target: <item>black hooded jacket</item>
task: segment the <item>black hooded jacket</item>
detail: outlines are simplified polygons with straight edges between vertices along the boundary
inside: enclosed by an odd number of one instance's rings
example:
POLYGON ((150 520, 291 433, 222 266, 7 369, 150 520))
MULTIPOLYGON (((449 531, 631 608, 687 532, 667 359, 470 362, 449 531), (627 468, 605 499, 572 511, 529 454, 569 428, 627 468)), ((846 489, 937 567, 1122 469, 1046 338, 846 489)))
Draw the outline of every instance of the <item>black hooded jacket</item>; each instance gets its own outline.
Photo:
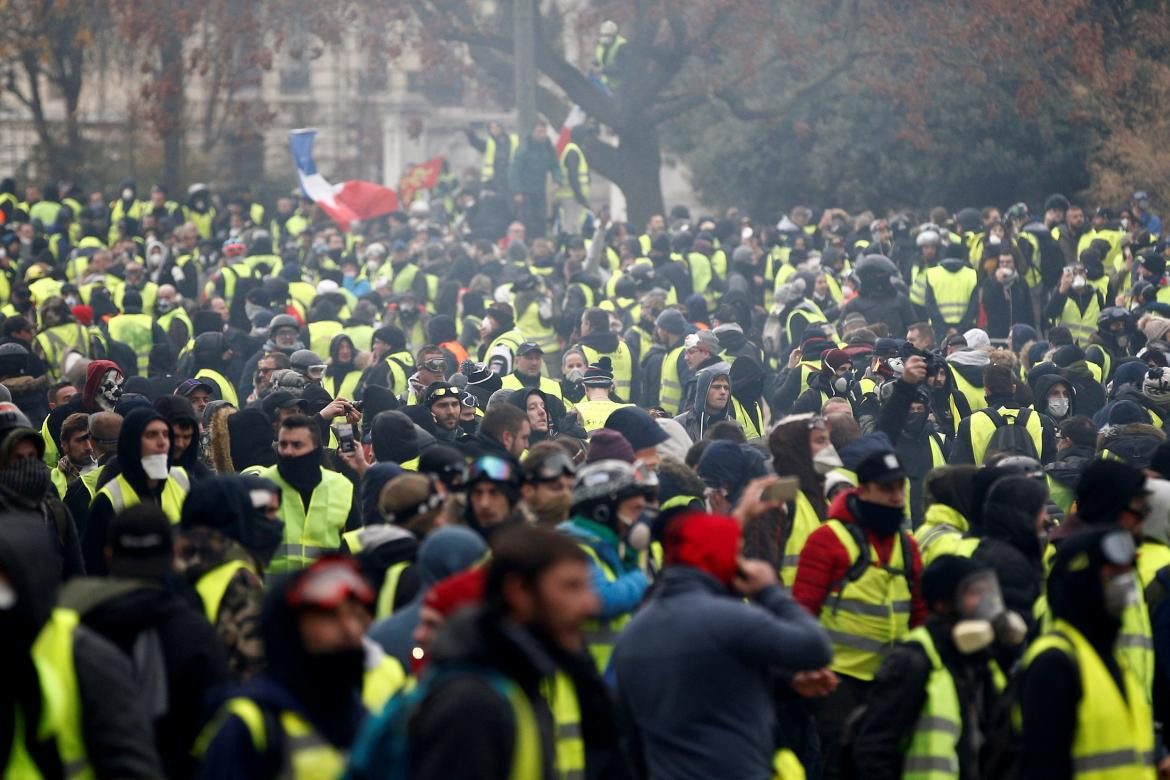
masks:
MULTIPOLYGON (((119 475, 123 476, 143 503, 161 504, 161 497, 166 481, 161 479, 153 490, 148 485, 147 477, 141 464, 141 437, 148 424, 155 420, 166 420, 152 408, 140 408, 132 411, 124 418, 118 441, 117 466, 107 465, 98 481, 102 484, 119 475)), ((101 576, 108 571, 104 554, 109 526, 115 512, 109 498, 99 492, 92 502, 82 542, 82 553, 87 573, 93 576, 101 576)))
MULTIPOLYGON (((14 713, 18 707, 27 722, 38 722, 41 703, 39 678, 29 652, 35 638, 49 618, 57 596, 58 576, 51 548, 38 521, 16 515, 7 515, 0 525, 0 565, 16 595, 15 605, 0 616, 0 633, 5 639, 0 645, 0 655, 8 682, 0 696, 0 765, 7 765, 11 752, 14 713)), ((73 630, 73 659, 82 707, 81 722, 87 757, 97 777, 163 777, 153 743, 148 719, 132 678, 130 663, 110 642, 82 624, 73 630)), ((65 776, 56 750, 27 738, 25 747, 45 777, 65 776)))
POLYGON ((995 482, 988 493, 982 517, 982 540, 972 557, 975 562, 996 572, 1006 607, 1018 613, 1031 626, 1033 619, 1033 607, 1040 593, 1043 576, 1042 553, 1036 527, 1037 518, 1046 501, 1047 489, 1043 482, 1023 476, 1008 476, 995 482))
POLYGON ((155 403, 155 408, 166 420, 173 430, 177 424, 192 430, 192 439, 182 455, 175 457, 172 434, 171 466, 183 467, 194 482, 211 476, 212 472, 199 459, 199 423, 191 403, 186 397, 170 395, 159 398, 155 403))

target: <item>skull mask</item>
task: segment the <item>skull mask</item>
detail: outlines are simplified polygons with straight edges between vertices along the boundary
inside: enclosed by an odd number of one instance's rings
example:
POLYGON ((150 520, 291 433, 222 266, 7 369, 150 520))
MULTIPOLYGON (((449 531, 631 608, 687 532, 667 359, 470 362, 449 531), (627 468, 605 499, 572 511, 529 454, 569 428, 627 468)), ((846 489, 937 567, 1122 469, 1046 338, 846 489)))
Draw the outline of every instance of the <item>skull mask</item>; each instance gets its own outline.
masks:
POLYGON ((102 377, 95 401, 104 411, 111 411, 119 400, 123 392, 124 377, 121 372, 114 370, 109 370, 102 377))

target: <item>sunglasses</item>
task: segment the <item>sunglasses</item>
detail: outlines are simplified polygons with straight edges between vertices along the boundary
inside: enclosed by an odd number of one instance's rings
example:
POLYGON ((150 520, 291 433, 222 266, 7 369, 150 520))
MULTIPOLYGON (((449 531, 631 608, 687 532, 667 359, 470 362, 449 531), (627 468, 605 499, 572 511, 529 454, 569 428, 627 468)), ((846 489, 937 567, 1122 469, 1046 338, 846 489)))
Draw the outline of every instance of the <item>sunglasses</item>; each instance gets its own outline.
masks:
POLYGON ((288 604, 294 608, 311 607, 323 609, 334 609, 351 597, 366 604, 372 604, 374 600, 373 591, 360 572, 353 558, 337 555, 328 555, 317 560, 304 571, 288 593, 288 604))

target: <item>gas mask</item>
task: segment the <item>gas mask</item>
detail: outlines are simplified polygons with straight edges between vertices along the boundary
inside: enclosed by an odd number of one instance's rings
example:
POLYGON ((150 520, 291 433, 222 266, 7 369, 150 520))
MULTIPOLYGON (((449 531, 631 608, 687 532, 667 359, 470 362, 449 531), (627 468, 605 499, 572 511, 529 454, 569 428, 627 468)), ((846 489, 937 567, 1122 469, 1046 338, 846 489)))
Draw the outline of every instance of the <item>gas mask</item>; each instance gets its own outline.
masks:
POLYGON ((824 447, 813 456, 812 460, 816 473, 823 476, 835 469, 844 466, 834 446, 830 444, 824 447))
POLYGON ((902 357, 898 356, 894 356, 885 360, 885 362, 889 369, 895 377, 899 377, 902 375, 904 367, 904 362, 902 357))
POLYGON ((1137 586, 1134 574, 1131 570, 1115 576, 1104 584, 1104 606, 1106 613, 1115 618, 1120 619, 1125 610, 1137 603, 1137 586))
POLYGON ((635 551, 642 552, 650 548, 651 538, 651 524, 657 515, 657 509, 648 507, 636 517, 631 520, 621 516, 618 517, 620 525, 624 530, 623 538, 626 545, 635 551))
POLYGON ((996 641, 1009 646, 1016 646, 1022 643, 1027 632, 1027 625, 1019 615, 1005 608, 997 579, 993 570, 984 570, 965 578, 958 586, 955 598, 959 619, 952 628, 952 637, 958 650, 967 655, 979 652, 996 641))
POLYGON ((112 411, 123 393, 124 378, 119 371, 109 370, 102 377, 95 400, 102 411, 112 411))
POLYGON ((832 386, 835 391, 843 395, 847 392, 853 382, 853 372, 847 370, 836 374, 832 381, 832 386))

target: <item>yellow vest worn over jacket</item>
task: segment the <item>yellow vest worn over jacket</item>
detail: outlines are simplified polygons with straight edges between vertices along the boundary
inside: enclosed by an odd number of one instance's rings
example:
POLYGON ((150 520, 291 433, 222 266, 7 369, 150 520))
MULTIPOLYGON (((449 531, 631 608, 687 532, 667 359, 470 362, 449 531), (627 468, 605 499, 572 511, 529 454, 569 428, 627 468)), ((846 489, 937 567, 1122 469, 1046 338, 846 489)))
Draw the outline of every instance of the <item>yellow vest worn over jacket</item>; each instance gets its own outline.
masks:
POLYGON ((617 339, 617 351, 607 353, 603 353, 584 344, 577 344, 584 354, 589 365, 596 364, 603 354, 611 360, 616 393, 622 400, 629 400, 633 374, 633 357, 627 344, 623 340, 617 339))
MULTIPOLYGON (((563 395, 559 382, 542 375, 539 379, 539 384, 538 389, 546 395, 563 401, 563 395)), ((501 385, 502 389, 515 390, 521 389, 528 386, 521 381, 521 378, 514 372, 503 377, 501 385)))
MULTIPOLYGON (((608 619, 589 619, 583 627, 586 643, 600 673, 604 674, 609 665, 617 638, 621 631, 632 619, 631 614, 627 613, 608 619)), ((617 581, 618 576, 590 545, 582 542, 578 545, 601 570, 609 582, 617 581)))
POLYGON ((295 571, 308 565, 319 556, 340 548, 341 537, 351 509, 353 497, 353 485, 342 474, 321 468, 321 481, 314 489, 307 508, 303 504, 300 493, 283 479, 275 465, 265 469, 260 475, 275 482, 282 490, 282 500, 279 515, 284 524, 284 538, 269 567, 272 572, 295 571))
POLYGON ((943 504, 933 504, 925 510, 923 522, 913 533, 918 546, 924 569, 936 557, 948 554, 954 554, 960 541, 970 528, 965 517, 954 508, 943 504))
POLYGON ((1125 688, 1124 696, 1097 652, 1076 628, 1064 620, 1056 620, 1052 631, 1038 638, 1029 648, 1024 659, 1025 668, 1041 653, 1054 648, 1066 653, 1078 668, 1082 693, 1077 708, 1077 723, 1072 745, 1073 775, 1076 780, 1151 780, 1155 779, 1153 718, 1150 708, 1138 682, 1123 662, 1119 664, 1125 688))
POLYGON ((228 586, 239 570, 245 569, 258 575, 254 566, 250 563, 243 560, 235 559, 226 562, 204 573, 195 586, 203 604, 209 623, 213 626, 217 625, 220 606, 225 595, 228 586))
MULTIPOLYGON (((182 506, 190 489, 190 479, 186 471, 180 467, 171 467, 169 476, 164 484, 160 499, 160 507, 173 525, 180 521, 182 506)), ((141 498, 123 475, 119 475, 105 484, 97 495, 105 495, 110 502, 115 514, 141 503, 141 498)))
POLYGON ((150 315, 138 313, 139 314, 122 314, 112 317, 107 323, 109 334, 112 339, 125 343, 133 349, 137 357, 137 365, 139 374, 145 376, 147 372, 149 356, 153 343, 153 319, 150 315))
POLYGON ((660 375, 659 404, 669 414, 676 416, 681 413, 683 387, 678 366, 679 360, 685 349, 684 343, 668 350, 663 359, 660 375))
POLYGON ((68 351, 74 351, 85 357, 90 357, 88 330, 78 322, 69 322, 53 326, 38 333, 35 337, 43 352, 48 375, 53 382, 60 379, 62 369, 61 360, 68 351))
POLYGON ((274 719, 268 718, 260 706, 251 698, 237 697, 228 700, 204 730, 196 742, 194 749, 195 755, 203 755, 218 731, 229 717, 236 717, 248 728, 256 752, 261 755, 267 752, 270 738, 267 723, 274 720, 283 733, 278 743, 283 746, 282 772, 280 776, 292 780, 316 780, 320 778, 339 778, 345 770, 347 756, 321 735, 303 716, 292 710, 281 710, 274 719))
POLYGON ((562 199, 571 199, 575 197, 571 187, 568 183, 569 179, 566 163, 566 159, 572 151, 577 155, 576 173, 582 195, 587 201, 590 193, 590 170, 583 150, 575 143, 570 141, 559 154, 559 163, 562 169, 563 178, 566 183, 557 189, 554 197, 562 199))
MULTIPOLYGON (((495 174, 495 163, 497 142, 494 136, 489 133, 486 138, 483 156, 483 163, 481 169, 481 181, 488 182, 494 178, 495 174)), ((519 143, 518 134, 509 132, 508 136, 510 144, 510 148, 507 163, 510 163, 511 159, 514 155, 519 143)))
POLYGON ((978 275, 974 268, 964 267, 952 273, 940 265, 925 270, 925 284, 933 293, 935 302, 946 326, 960 324, 967 311, 974 291, 978 285, 978 275))
POLYGON ((209 368, 202 368, 195 374, 195 378, 209 380, 217 388, 220 399, 226 401, 239 409, 238 397, 234 387, 222 373, 209 368))
POLYGON ((903 533, 897 534, 887 565, 881 564, 876 550, 858 526, 831 519, 826 522, 850 556, 851 568, 844 582, 835 587, 822 606, 819 619, 833 643, 834 655, 831 667, 835 672, 862 680, 872 680, 881 664, 884 654, 894 643, 908 634, 912 598, 909 581, 911 573, 907 570, 912 560, 907 538, 903 533), (857 539, 862 539, 868 548, 864 555, 857 539))
POLYGON ((1083 345, 1087 344, 1089 339, 1097 331, 1097 319, 1102 309, 1102 297, 1099 292, 1091 296, 1084 312, 1081 311, 1076 301, 1071 297, 1066 300, 1058 324, 1068 328, 1076 343, 1083 345))
POLYGON ((798 490, 794 502, 792 529, 785 541, 781 564, 780 577, 786 587, 791 588, 795 580, 800 553, 809 537, 820 525, 821 521, 811 503, 802 491, 798 490))
POLYGON ((553 717, 556 760, 557 771, 561 780, 585 780, 585 748, 582 736, 580 707, 573 681, 564 671, 559 670, 552 676, 541 681, 541 693, 548 705, 553 717))
MULTIPOLYGON (((989 442, 998 427, 992 415, 988 413, 988 409, 982 409, 971 414, 969 430, 971 441, 971 447, 976 465, 983 465, 989 442)), ((1015 409, 1001 407, 995 410, 1005 425, 1019 424, 1021 417, 1028 434, 1034 444, 1037 458, 1042 452, 1042 425, 1038 413, 1029 408, 1015 409)))
POLYGON ((605 427, 606 419, 616 410, 631 405, 615 402, 608 399, 593 401, 586 399, 574 404, 582 419, 582 424, 588 434, 605 427))

